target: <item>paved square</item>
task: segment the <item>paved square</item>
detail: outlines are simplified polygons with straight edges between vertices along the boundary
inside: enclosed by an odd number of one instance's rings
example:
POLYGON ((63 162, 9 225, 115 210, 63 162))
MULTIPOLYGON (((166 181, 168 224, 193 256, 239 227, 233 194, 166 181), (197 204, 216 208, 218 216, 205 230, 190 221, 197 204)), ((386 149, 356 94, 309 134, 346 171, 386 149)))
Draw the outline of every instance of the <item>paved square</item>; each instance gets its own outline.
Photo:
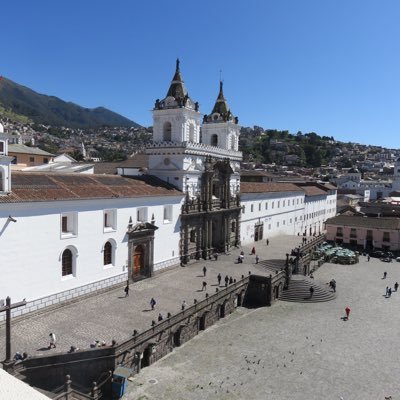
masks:
POLYGON ((400 322, 400 293, 394 293, 390 299, 384 297, 386 286, 393 286, 396 281, 400 281, 400 263, 384 263, 376 259, 367 262, 366 257, 361 257, 361 263, 352 266, 325 264, 315 274, 315 280, 324 284, 334 277, 337 282, 337 298, 331 302, 308 304, 279 302, 271 307, 253 310, 241 309, 224 319, 157 363, 143 370, 129 385, 128 399, 202 399, 335 400, 383 400, 390 395, 393 400, 400 399, 400 359, 399 344, 400 322), (345 306, 351 306, 350 321, 342 321, 345 306), (388 272, 387 280, 382 279, 384 270, 388 272))

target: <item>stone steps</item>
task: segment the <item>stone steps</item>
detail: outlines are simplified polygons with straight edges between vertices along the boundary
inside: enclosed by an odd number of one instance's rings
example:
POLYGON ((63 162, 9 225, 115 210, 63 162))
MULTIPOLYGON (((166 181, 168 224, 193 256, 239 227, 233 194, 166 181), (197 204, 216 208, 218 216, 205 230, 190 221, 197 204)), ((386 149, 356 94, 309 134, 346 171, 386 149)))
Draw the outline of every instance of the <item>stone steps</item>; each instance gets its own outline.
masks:
POLYGON ((289 285, 289 289, 283 291, 279 299, 283 301, 309 303, 323 302, 330 301, 336 298, 336 294, 326 287, 314 282, 314 280, 303 276, 293 276, 289 285), (309 290, 311 286, 315 289, 312 297, 310 299, 310 292, 309 290))

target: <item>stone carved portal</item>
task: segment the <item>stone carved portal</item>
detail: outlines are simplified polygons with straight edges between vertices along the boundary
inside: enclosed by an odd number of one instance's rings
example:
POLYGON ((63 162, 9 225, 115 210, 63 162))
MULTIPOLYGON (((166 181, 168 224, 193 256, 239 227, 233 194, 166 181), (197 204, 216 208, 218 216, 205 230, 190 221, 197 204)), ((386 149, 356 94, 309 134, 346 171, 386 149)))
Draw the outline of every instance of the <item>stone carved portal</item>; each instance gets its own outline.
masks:
POLYGON ((129 227, 128 232, 129 241, 128 246, 128 251, 129 279, 133 281, 144 279, 153 275, 154 253, 154 233, 157 228, 156 226, 150 223, 140 223, 132 227, 129 227))
POLYGON ((239 245, 239 221, 241 209, 239 195, 231 195, 230 184, 231 176, 233 172, 228 159, 217 161, 207 156, 204 162, 204 171, 200 179, 201 183, 200 192, 195 200, 187 196, 185 203, 182 208, 181 223, 181 238, 180 253, 182 263, 187 263, 190 259, 209 258, 216 252, 226 252, 230 247, 239 245))

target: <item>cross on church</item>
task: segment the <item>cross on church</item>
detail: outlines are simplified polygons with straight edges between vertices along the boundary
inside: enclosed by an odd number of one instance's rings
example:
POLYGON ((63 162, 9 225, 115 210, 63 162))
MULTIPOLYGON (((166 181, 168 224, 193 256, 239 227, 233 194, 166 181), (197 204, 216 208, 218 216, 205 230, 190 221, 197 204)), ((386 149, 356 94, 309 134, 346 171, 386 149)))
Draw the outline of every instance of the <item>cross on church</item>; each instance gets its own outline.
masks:
POLYGON ((11 361, 11 310, 27 304, 25 300, 12 304, 11 305, 11 301, 10 297, 6 297, 6 305, 2 307, 0 307, 0 313, 5 311, 6 313, 6 358, 4 362, 5 363, 7 363, 11 361))

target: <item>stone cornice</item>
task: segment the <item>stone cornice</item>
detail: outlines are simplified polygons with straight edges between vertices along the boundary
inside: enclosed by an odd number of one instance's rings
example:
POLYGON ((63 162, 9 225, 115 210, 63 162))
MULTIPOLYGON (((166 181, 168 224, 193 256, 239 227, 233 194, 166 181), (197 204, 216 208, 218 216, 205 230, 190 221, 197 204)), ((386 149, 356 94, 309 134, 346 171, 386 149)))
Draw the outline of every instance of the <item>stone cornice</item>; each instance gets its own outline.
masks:
POLYGON ((229 158, 234 161, 242 161, 242 152, 233 150, 222 149, 222 148, 201 143, 196 143, 184 141, 185 142, 154 142, 146 147, 146 154, 150 155, 161 154, 170 154, 172 150, 176 154, 188 154, 204 156, 210 155, 210 156, 218 158, 229 158))

